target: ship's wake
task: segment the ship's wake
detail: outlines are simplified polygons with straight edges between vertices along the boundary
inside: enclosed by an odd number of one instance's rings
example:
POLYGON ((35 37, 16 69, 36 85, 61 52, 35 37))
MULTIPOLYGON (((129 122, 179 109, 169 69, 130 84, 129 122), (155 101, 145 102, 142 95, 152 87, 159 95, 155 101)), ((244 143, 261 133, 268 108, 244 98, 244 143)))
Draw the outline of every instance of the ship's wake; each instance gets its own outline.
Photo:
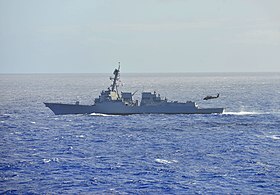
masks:
POLYGON ((238 116, 247 115, 257 115, 262 114, 264 113, 258 112, 250 112, 246 111, 232 112, 228 112, 226 111, 221 114, 228 115, 240 115, 238 116))
POLYGON ((98 116, 102 117, 115 116, 115 115, 104 114, 100 113, 91 113, 90 116, 98 116))

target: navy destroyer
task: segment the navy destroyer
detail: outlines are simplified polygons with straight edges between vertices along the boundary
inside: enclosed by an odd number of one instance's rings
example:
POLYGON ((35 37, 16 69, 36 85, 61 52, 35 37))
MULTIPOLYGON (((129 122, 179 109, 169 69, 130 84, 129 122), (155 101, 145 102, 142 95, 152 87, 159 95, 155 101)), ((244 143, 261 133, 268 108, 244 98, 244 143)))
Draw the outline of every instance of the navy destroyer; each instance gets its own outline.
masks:
POLYGON ((46 107, 50 108, 54 113, 55 115, 76 114, 88 114, 95 113, 115 115, 145 114, 203 114, 222 113, 224 110, 224 108, 202 108, 198 107, 196 103, 192 101, 181 102, 175 101, 168 101, 166 98, 162 99, 158 93, 154 92, 142 92, 142 97, 140 102, 137 100, 133 100, 133 93, 129 92, 118 92, 118 82, 120 78, 120 64, 117 70, 116 68, 113 73, 114 76, 109 78, 113 81, 111 85, 107 90, 102 91, 98 98, 96 98, 93 105, 81 105, 78 101, 74 104, 56 103, 44 103, 46 107))

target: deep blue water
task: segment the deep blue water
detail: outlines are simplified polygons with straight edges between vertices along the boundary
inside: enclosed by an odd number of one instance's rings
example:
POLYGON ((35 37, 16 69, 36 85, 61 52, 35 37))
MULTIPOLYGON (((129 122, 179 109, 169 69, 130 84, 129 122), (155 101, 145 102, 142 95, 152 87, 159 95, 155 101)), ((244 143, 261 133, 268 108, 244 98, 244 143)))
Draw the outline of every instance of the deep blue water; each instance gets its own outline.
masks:
POLYGON ((226 108, 225 114, 199 115, 133 115, 127 116, 93 115, 78 115, 56 116, 43 105, 43 101, 54 102, 73 102, 77 100, 85 104, 92 104, 102 89, 106 89, 110 85, 109 74, 19 75, 0 75, 0 138, 0 193, 15 194, 29 193, 33 194, 58 193, 78 194, 82 193, 105 194, 242 194, 280 194, 280 73, 222 73, 212 74, 122 74, 123 91, 138 91, 135 95, 138 99, 142 91, 156 91, 168 99, 181 101, 194 100, 202 107, 221 106, 226 108), (203 96, 220 93, 220 99, 208 101, 202 101, 203 96))

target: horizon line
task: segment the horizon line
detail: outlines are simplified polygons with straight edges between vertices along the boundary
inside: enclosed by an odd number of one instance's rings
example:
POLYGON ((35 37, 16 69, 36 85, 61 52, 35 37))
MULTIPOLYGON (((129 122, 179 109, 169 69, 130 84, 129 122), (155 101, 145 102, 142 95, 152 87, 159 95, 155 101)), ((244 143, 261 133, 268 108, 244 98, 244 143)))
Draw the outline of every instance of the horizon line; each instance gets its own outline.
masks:
MULTIPOLYGON (((120 72, 123 74, 220 74, 227 73, 225 74, 232 73, 280 73, 280 71, 220 71, 214 72, 216 71, 207 72, 203 72, 196 71, 192 72, 120 72)), ((12 73, 14 72, 6 72, 8 73, 2 72, 4 73, 0 73, 0 75, 19 75, 42 74, 40 75, 45 74, 107 74, 111 72, 18 72, 12 73)))

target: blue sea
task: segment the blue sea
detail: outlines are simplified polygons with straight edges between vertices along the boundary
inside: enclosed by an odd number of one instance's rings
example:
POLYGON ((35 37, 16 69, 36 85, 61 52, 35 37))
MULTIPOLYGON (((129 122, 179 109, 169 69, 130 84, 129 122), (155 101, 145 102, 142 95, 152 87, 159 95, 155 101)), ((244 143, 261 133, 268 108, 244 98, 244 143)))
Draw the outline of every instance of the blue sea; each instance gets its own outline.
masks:
POLYGON ((142 91, 156 91, 169 100, 185 101, 189 100, 196 101, 200 107, 226 107, 224 114, 196 115, 180 115, 151 114, 120 116, 115 116, 92 113, 88 115, 73 115, 55 116, 42 102, 54 102, 73 103, 78 100, 82 104, 93 104, 100 91, 110 86, 109 74, 4 74, 0 75, 0 190, 0 194, 280 194, 280 73, 195 73, 177 74, 121 74, 120 91, 137 91, 134 98, 139 99, 142 91), (220 97, 214 100, 202 101, 203 97, 220 93, 220 97))

